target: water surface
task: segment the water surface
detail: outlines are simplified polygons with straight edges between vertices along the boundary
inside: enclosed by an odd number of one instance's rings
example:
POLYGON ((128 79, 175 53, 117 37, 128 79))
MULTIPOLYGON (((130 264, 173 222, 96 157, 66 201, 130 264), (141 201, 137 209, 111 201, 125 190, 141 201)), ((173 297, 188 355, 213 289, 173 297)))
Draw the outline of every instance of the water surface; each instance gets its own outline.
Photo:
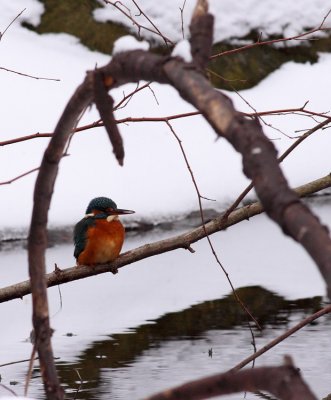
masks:
MULTIPOLYGON (((227 370, 252 353, 251 334, 247 325, 247 317, 234 300, 228 283, 210 251, 206 240, 193 245, 195 254, 180 250, 147 259, 121 269, 117 275, 106 274, 48 289, 52 320, 51 324, 54 329, 53 344, 60 378, 69 399, 138 399, 163 389, 203 376, 227 370)), ((262 332, 253 327, 257 349, 324 305, 325 287, 319 273, 308 255, 291 239, 283 237, 280 229, 261 215, 211 237, 220 258, 240 296, 262 326, 262 332)), ((297 333, 258 359, 255 365, 273 365, 282 363, 284 354, 290 354, 306 379, 320 399, 331 392, 331 358, 327 350, 331 347, 330 316, 326 316, 297 333)), ((23 299, 0 304, 0 315, 3 328, 1 334, 1 364, 30 358, 32 348, 29 338, 31 327, 31 297, 26 295, 23 299)), ((1 281, 4 286, 27 279, 26 253, 23 248, 2 251, 1 281)), ((27 363, 0 367, 2 383, 19 394, 23 392, 27 363)), ((53 270, 55 262, 61 269, 74 265, 71 245, 58 245, 47 250, 47 269, 53 270)), ((130 236, 126 242, 126 249, 176 234, 176 230, 130 236)), ((40 399, 44 398, 37 362, 30 385, 29 394, 40 399)), ((330 227, 330 206, 318 205, 317 211, 330 227)), ((241 399, 244 395, 236 394, 222 399, 241 399)), ((248 394, 246 399, 257 399, 256 395, 248 394)))

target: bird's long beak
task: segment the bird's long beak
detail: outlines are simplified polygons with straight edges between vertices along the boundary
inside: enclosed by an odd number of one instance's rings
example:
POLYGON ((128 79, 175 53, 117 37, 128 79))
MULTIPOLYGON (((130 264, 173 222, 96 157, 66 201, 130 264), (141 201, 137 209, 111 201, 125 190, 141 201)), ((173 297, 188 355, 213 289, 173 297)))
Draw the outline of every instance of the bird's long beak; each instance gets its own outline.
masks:
POLYGON ((136 212, 132 210, 120 209, 110 210, 110 215, 115 215, 132 214, 136 212))

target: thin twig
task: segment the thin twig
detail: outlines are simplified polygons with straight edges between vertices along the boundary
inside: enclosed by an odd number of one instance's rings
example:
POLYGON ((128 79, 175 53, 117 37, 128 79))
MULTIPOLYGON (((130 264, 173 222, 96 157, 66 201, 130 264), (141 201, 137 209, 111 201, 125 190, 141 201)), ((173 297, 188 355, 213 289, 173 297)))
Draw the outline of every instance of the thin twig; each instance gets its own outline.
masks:
POLYGON ((0 383, 0 387, 1 387, 6 390, 10 392, 13 396, 17 397, 17 395, 13 390, 9 388, 5 385, 0 383))
POLYGON ((36 358, 35 356, 37 350, 36 343, 33 343, 33 346, 30 359, 29 361, 28 372, 26 376, 24 391, 24 395, 26 398, 28 391, 29 383, 31 379, 32 375, 33 368, 34 362, 36 358))
POLYGON ((297 147, 306 139, 314 133, 323 128, 331 122, 331 117, 327 117, 327 119, 307 131, 292 144, 278 159, 279 162, 281 162, 297 147))
MULTIPOLYGON (((238 80, 226 80, 226 81, 228 85, 235 94, 252 110, 253 110, 253 115, 254 115, 266 126, 268 126, 282 134, 288 138, 290 137, 286 134, 286 133, 266 122, 262 117, 262 116, 250 102, 233 86, 232 82, 238 80)), ((219 78, 225 79, 224 78, 214 71, 207 69, 208 72, 219 78)))
MULTIPOLYGON (((280 163, 297 147, 306 139, 315 132, 329 124, 331 120, 331 117, 327 117, 327 119, 309 130, 294 142, 278 159, 279 163, 280 163)), ((226 211, 223 216, 224 220, 226 220, 226 219, 231 212, 236 209, 246 196, 253 188, 254 184, 251 182, 243 191, 226 211)))
POLYGON ((78 369, 75 368, 74 370, 76 373, 80 381, 79 385, 75 393, 74 400, 77 398, 78 393, 79 393, 81 388, 83 384, 83 381, 78 369))
MULTIPOLYGON (((325 119, 325 120, 303 134, 278 158, 280 162, 294 150, 299 144, 313 133, 320 129, 325 128, 327 124, 331 122, 331 117, 322 113, 319 113, 304 109, 307 102, 304 106, 299 108, 271 110, 254 113, 242 113, 243 115, 251 117, 257 115, 281 115, 285 113, 292 113, 300 111, 309 114, 316 115, 325 119)), ((135 118, 131 117, 116 120, 117 124, 133 122, 131 123, 148 122, 165 122, 176 119, 185 118, 202 114, 196 110, 192 112, 179 114, 163 117, 139 117, 135 118)), ((53 133, 37 133, 35 134, 29 135, 1 142, 0 143, 0 147, 33 139, 42 138, 47 138, 52 137, 53 133)), ((227 215, 237 207, 251 190, 253 186, 251 182, 237 198, 224 214, 224 218, 226 219, 227 215)), ((99 120, 94 122, 74 129, 73 132, 74 133, 105 126, 102 121, 99 120)), ((29 174, 38 171, 39 167, 28 171, 12 179, 0 183, 0 185, 6 185, 24 177, 29 174)), ((135 93, 150 86, 148 83, 130 93, 117 104, 117 109, 121 104, 135 93)), ((71 136, 64 154, 67 155, 68 147, 73 136, 71 136)))
MULTIPOLYGON (((179 145, 186 165, 190 175, 198 198, 198 202, 201 221, 205 236, 208 242, 210 248, 215 259, 217 263, 221 268, 231 288, 233 294, 236 300, 241 307, 244 311, 255 323, 257 328, 261 330, 261 328, 259 324, 255 318, 248 309, 247 307, 240 298, 236 291, 228 273, 224 266, 221 262, 212 243, 209 235, 206 228, 206 223, 203 210, 202 203, 202 198, 206 198, 201 194, 196 181, 192 170, 187 157, 181 141, 169 121, 165 121, 173 135, 176 139, 179 145)), ((254 333, 249 325, 252 337, 253 343, 255 343, 254 333)))
POLYGON ((274 367, 261 367, 254 369, 245 369, 235 373, 231 372, 221 373, 191 381, 175 387, 170 388, 145 398, 144 400, 176 400, 180 399, 193 400, 200 400, 218 396, 241 392, 255 392, 262 390, 272 394, 281 400, 318 400, 301 377, 300 373, 289 356, 284 356, 284 366, 274 367))
POLYGON ((315 313, 304 319, 281 335, 271 341, 256 352, 245 359, 229 370, 232 371, 237 371, 247 365, 254 360, 270 349, 286 339, 294 333, 301 329, 315 320, 326 314, 331 313, 331 305, 328 305, 315 313))
POLYGON ((25 7, 19 14, 15 17, 14 18, 5 29, 3 32, 0 32, 0 42, 6 32, 10 27, 23 13, 26 9, 25 7))
POLYGON ((130 10, 126 11, 118 5, 120 4, 123 8, 124 7, 122 3, 118 1, 113 2, 109 0, 102 0, 105 1, 103 2, 112 6, 118 10, 125 16, 137 27, 138 31, 138 35, 140 38, 140 33, 141 29, 143 29, 149 32, 157 35, 161 37, 165 42, 170 44, 173 45, 174 43, 167 37, 156 30, 147 27, 137 22, 131 15, 130 10))
POLYGON ((144 89, 149 87, 152 82, 147 82, 147 83, 139 87, 139 83, 137 83, 137 85, 136 89, 131 92, 127 95, 124 95, 122 99, 118 103, 114 105, 114 111, 117 110, 118 110, 126 106, 135 94, 144 89))
POLYGON ((140 13, 140 15, 143 15, 154 28, 158 33, 163 40, 164 40, 166 47, 169 47, 168 39, 165 37, 159 29, 154 23, 148 16, 141 8, 137 3, 135 0, 131 0, 135 5, 136 6, 140 13))
POLYGON ((241 52, 258 46, 268 45, 277 43, 281 42, 285 42, 294 40, 304 40, 306 36, 321 31, 330 31, 331 28, 324 28, 323 26, 327 18, 331 12, 331 8, 327 13, 323 19, 321 24, 319 26, 308 31, 300 34, 285 38, 274 39, 270 40, 263 41, 259 40, 256 42, 234 49, 221 52, 211 56, 210 59, 214 59, 215 58, 232 54, 241 52))
MULTIPOLYGON (((0 364, 0 368, 3 367, 17 364, 21 363, 30 362, 31 358, 27 359, 25 359, 17 361, 10 362, 2 364, 0 364)), ((39 357, 35 357, 35 360, 39 359, 37 358, 39 357)))
MULTIPOLYGON (((243 112, 240 114, 249 117, 272 115, 276 115, 293 114, 301 112, 308 115, 314 115, 326 119, 330 119, 331 117, 326 113, 320 113, 305 109, 304 107, 296 107, 298 108, 279 109, 262 111, 250 113, 243 112)), ((128 117, 115 120, 119 124, 125 123, 156 122, 164 122, 167 120, 171 120, 190 117, 192 116, 201 115, 201 112, 197 111, 192 112, 177 114, 161 117, 128 117)), ((33 139, 52 137, 53 133, 41 133, 37 133, 20 137, 3 141, 0 142, 0 146, 5 146, 33 139)), ((100 119, 88 124, 74 129, 73 132, 81 132, 87 130, 104 126, 103 122, 100 119)), ((135 93, 149 86, 150 82, 136 89, 124 97, 114 108, 114 110, 121 108, 121 105, 135 93)))
MULTIPOLYGON (((37 167, 35 168, 30 170, 11 179, 6 181, 0 182, 0 186, 3 185, 7 185, 12 183, 30 174, 39 170, 40 168, 41 167, 37 167)), ((69 156, 71 154, 68 154, 67 152, 63 154, 63 157, 69 156)), ((71 141, 67 142, 70 143, 70 142, 71 141)))
POLYGON ((35 76, 28 74, 20 72, 3 67, 0 67, 0 70, 2 70, 16 74, 22 76, 38 80, 43 80, 56 81, 60 81, 60 79, 54 78, 41 77, 35 76))
POLYGON ((182 7, 179 7, 181 16, 181 26, 182 38, 185 39, 184 28, 184 19, 183 15, 185 6, 186 4, 186 0, 184 0, 182 7))
POLYGON ((12 183, 30 174, 39 170, 41 168, 39 167, 35 168, 34 168, 26 172, 15 177, 11 179, 6 181, 0 182, 0 185, 7 185, 12 183))

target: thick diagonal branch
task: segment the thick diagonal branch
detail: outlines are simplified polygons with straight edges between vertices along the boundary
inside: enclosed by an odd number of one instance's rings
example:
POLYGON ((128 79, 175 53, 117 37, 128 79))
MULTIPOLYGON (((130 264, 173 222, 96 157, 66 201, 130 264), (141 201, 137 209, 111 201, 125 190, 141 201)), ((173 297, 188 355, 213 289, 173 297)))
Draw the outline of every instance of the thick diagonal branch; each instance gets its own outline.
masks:
POLYGON ((243 157, 243 168, 245 173, 253 182, 257 193, 268 215, 281 226, 284 232, 302 244, 317 264, 327 285, 329 298, 331 295, 331 241, 328 231, 305 205, 301 203, 298 196, 290 189, 277 161, 277 153, 272 143, 266 138, 260 125, 257 120, 248 119, 236 111, 230 99, 219 91, 214 89, 202 74, 188 66, 180 60, 154 55, 141 51, 118 54, 106 67, 102 68, 103 74, 115 77, 117 86, 128 81, 149 80, 153 79, 163 83, 168 83, 175 87, 183 98, 192 104, 202 113, 218 135, 226 138, 243 157))
POLYGON ((178 400, 182 399, 191 400, 200 400, 222 395, 248 391, 253 392, 262 390, 266 391, 280 399, 287 400, 317 400, 317 399, 303 380, 298 370, 291 363, 290 359, 287 357, 287 365, 276 367, 264 367, 242 370, 238 372, 229 372, 200 379, 169 389, 146 398, 143 400, 178 400))
MULTIPOLYGON (((57 270, 45 276, 47 286, 49 287, 81 279, 94 275, 108 272, 115 268, 116 269, 120 268, 140 260, 173 250, 189 248, 192 244, 204 238, 206 233, 210 235, 214 233, 228 228, 236 224, 253 217, 264 211, 262 205, 257 202, 238 209, 229 214, 225 220, 222 214, 217 218, 205 224, 206 231, 201 227, 194 229, 183 234, 136 248, 121 255, 114 263, 109 265, 97 266, 92 269, 89 267, 75 267, 62 270, 57 270)), ((31 293, 31 288, 30 281, 25 281, 0 289, 0 303, 21 298, 26 295, 31 293)), ((315 193, 326 188, 331 187, 331 176, 328 175, 324 177, 306 184, 296 189, 297 193, 302 197, 315 193)))

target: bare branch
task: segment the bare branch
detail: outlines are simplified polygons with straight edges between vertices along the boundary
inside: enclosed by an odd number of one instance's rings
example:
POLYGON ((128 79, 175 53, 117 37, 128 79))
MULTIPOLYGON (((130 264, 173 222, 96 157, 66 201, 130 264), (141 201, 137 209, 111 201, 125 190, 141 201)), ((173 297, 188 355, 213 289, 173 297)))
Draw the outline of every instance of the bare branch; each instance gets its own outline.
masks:
POLYGON ((23 13, 26 9, 25 7, 8 25, 3 32, 0 32, 0 42, 6 32, 10 27, 23 13))
POLYGON ((7 185, 12 183, 30 174, 39 170, 39 167, 32 169, 11 179, 6 181, 0 182, 0 185, 7 185))
POLYGON ((0 383, 0 387, 6 390, 11 393, 14 397, 17 397, 17 394, 11 389, 7 387, 7 386, 0 383))
MULTIPOLYGON (((180 139, 174 130, 172 126, 169 121, 166 121, 167 124, 178 143, 180 147, 184 160, 190 175, 198 198, 198 202, 200 215, 203 231, 204 229, 204 234, 207 240, 212 253, 217 263, 222 270, 231 288, 233 294, 236 300, 240 306, 246 314, 255 324, 257 328, 261 330, 261 326, 238 295, 228 273, 226 269, 220 260, 213 245, 206 228, 206 224, 202 204, 202 200, 203 196, 201 194, 192 170, 180 139)), ((249 325, 253 343, 255 343, 255 339, 253 331, 249 325)))
POLYGON ((261 42, 260 37, 257 42, 250 44, 234 49, 221 52, 211 56, 210 59, 213 59, 219 57, 241 52, 258 46, 268 45, 277 43, 282 42, 294 41, 299 40, 306 40, 307 36, 308 36, 321 31, 330 31, 331 28, 326 28, 323 26, 327 18, 331 12, 331 8, 325 16, 319 26, 308 31, 300 34, 285 38, 274 39, 270 40, 262 41, 261 42))
MULTIPOLYGON (((327 119, 306 132, 293 143, 278 159, 279 163, 280 163, 296 148, 306 139, 315 132, 329 124, 331 120, 331 118, 327 117, 327 119)), ((223 216, 225 220, 229 214, 234 210, 236 209, 246 196, 253 188, 254 187, 253 183, 250 183, 238 197, 234 202, 226 211, 223 216)))
MULTIPOLYGON (((205 224, 205 228, 199 227, 183 234, 170 238, 145 245, 122 254, 114 263, 105 265, 99 265, 94 268, 86 267, 74 267, 65 269, 57 270, 45 276, 47 287, 51 287, 65 283, 108 272, 110 272, 114 269, 118 269, 137 261, 170 251, 178 249, 186 249, 190 251, 190 245, 204 238, 206 231, 209 235, 226 229, 236 224, 260 214, 264 211, 262 206, 258 201, 247 206, 238 209, 232 212, 225 222, 222 215, 211 221, 205 224)), ((28 280, 0 289, 0 303, 21 298, 26 295, 31 293, 30 281, 28 280)), ((295 189, 299 196, 303 197, 317 192, 326 188, 331 187, 331 174, 324 177, 306 184, 295 189)))
MULTIPOLYGON (((242 115, 251 117, 257 115, 281 115, 285 113, 295 113, 301 111, 307 114, 316 115, 326 119, 323 122, 308 130, 295 141, 278 159, 280 163, 300 144, 313 133, 325 127, 330 123, 331 117, 323 113, 319 113, 304 109, 305 106, 298 108, 263 111, 255 113, 242 113, 242 115)), ((135 118, 131 117, 115 120, 117 124, 132 122, 132 123, 147 122, 165 122, 176 119, 185 118, 202 114, 198 111, 172 115, 164 117, 139 117, 135 118)), ((37 133, 35 134, 29 135, 1 142, 0 141, 0 146, 4 146, 28 140, 39 138, 46 138, 51 137, 54 133, 37 133)), ((249 192, 254 188, 251 182, 228 209, 224 214, 224 219, 226 219, 228 214, 236 208, 237 208, 249 192)), ((76 133, 90 129, 105 126, 101 119, 90 124, 73 129, 72 133, 76 133)), ((149 87, 150 83, 148 83, 127 94, 114 108, 114 110, 118 109, 125 101, 130 99, 133 95, 139 91, 149 87)), ((4 185, 9 184, 26 176, 40 169, 37 167, 7 181, 0 182, 0 185, 4 185)), ((203 196, 200 197, 204 199, 211 200, 203 196)))
POLYGON ((143 12, 140 6, 139 6, 135 0, 132 0, 132 1, 135 5, 139 11, 141 15, 143 15, 153 27, 155 30, 164 41, 166 46, 169 47, 169 40, 163 35, 159 29, 148 16, 145 12, 143 12))
POLYGON ((0 146, 4 146, 29 140, 39 138, 47 138, 52 136, 54 134, 52 133, 36 133, 34 134, 28 135, 0 142, 0 146))
POLYGON ((119 1, 115 1, 115 2, 108 0, 102 0, 105 1, 103 2, 112 6, 118 10, 130 20, 138 29, 138 35, 140 38, 140 33, 141 29, 145 30, 151 33, 155 34, 159 36, 164 40, 167 45, 169 44, 173 45, 174 44, 169 38, 164 35, 158 30, 154 30, 145 26, 142 25, 135 20, 131 15, 130 10, 126 11, 125 12, 123 4, 119 1), (121 4, 123 8, 120 7, 121 4))
POLYGON ((32 376, 33 370, 34 361, 36 360, 36 351, 37 351, 36 347, 36 343, 33 343, 33 347, 30 358, 29 362, 28 371, 27 375, 26 375, 24 391, 24 396, 27 396, 28 392, 29 384, 32 376))
POLYGON ((2 70, 16 74, 22 76, 38 80, 45 80, 56 81, 60 81, 60 79, 54 78, 40 77, 31 75, 24 73, 9 69, 2 67, 0 67, 0 70, 2 70))
POLYGON ((231 367, 231 371, 237 371, 239 370, 275 346, 289 337, 294 333, 301 329, 315 320, 319 318, 324 315, 331 313, 331 305, 325 307, 313 314, 304 319, 281 335, 271 341, 253 354, 242 361, 232 368, 231 367))
POLYGON ((252 369, 248 369, 237 372, 229 372, 215 375, 189 382, 180 386, 175 387, 145 398, 144 400, 177 400, 181 399, 192 400, 199 400, 232 393, 243 392, 255 392, 261 390, 266 391, 274 395, 279 399, 288 400, 317 400, 306 383, 303 380, 297 368, 295 368, 290 357, 285 357, 285 366, 275 367, 263 367, 252 369))
POLYGON ((182 38, 185 39, 184 26, 184 15, 183 15, 186 3, 186 0, 184 0, 182 7, 179 7, 180 11, 181 19, 181 24, 182 38))
MULTIPOLYGON (((259 116, 293 114, 301 113, 306 116, 315 116, 327 119, 331 118, 327 113, 320 113, 305 109, 303 105, 303 107, 258 111, 251 113, 242 112, 241 115, 249 117, 259 116)), ((131 123, 148 122, 164 122, 176 119, 185 118, 202 114, 198 111, 194 111, 192 112, 170 115, 162 117, 128 117, 116 120, 117 124, 133 122, 131 123)), ((42 138, 50 138, 54 133, 38 133, 24 136, 0 142, 0 146, 5 146, 33 139, 42 138)), ((149 86, 151 82, 149 82, 133 91, 124 97, 119 103, 114 106, 114 110, 117 110, 122 107, 123 103, 128 100, 137 92, 144 89, 149 86)), ((74 133, 96 128, 103 127, 104 125, 102 121, 98 120, 86 125, 73 129, 74 133)))
POLYGON ((114 104, 114 110, 117 110, 127 105, 128 103, 135 94, 144 89, 149 87, 152 82, 147 82, 147 83, 139 87, 139 82, 137 85, 136 89, 132 91, 127 95, 123 95, 123 99, 119 101, 115 106, 114 104))
POLYGON ((321 30, 326 29, 331 29, 329 28, 324 28, 324 24, 326 20, 330 14, 331 12, 331 8, 324 17, 321 23, 318 28, 321 30))

